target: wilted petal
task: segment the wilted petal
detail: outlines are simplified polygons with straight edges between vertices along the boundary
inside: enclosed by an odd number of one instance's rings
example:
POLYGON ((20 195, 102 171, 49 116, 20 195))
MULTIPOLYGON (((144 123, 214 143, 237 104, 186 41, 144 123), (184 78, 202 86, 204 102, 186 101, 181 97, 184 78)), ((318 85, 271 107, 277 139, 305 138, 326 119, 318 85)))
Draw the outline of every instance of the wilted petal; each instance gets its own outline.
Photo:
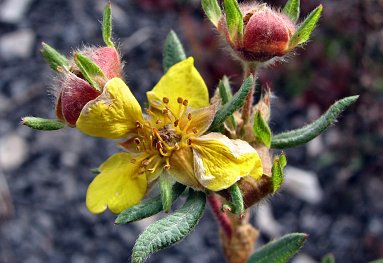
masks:
POLYGON ((138 158, 136 162, 132 164, 132 156, 127 153, 118 153, 113 155, 99 167, 101 173, 97 175, 88 188, 86 198, 86 205, 89 211, 93 213, 100 213, 104 211, 108 208, 113 212, 117 214, 130 207, 140 202, 146 193, 147 185, 146 174, 138 175, 138 169, 141 161, 144 157, 138 158))
POLYGON ((191 120, 190 124, 188 124, 188 118, 182 118, 180 122, 180 127, 182 130, 187 124, 188 128, 186 129, 186 133, 191 133, 194 128, 195 128, 197 132, 194 136, 199 136, 205 133, 210 126, 212 122, 214 119, 217 109, 218 109, 217 104, 216 104, 206 107, 197 109, 193 109, 189 108, 190 109, 187 113, 186 116, 190 112, 191 120))
POLYGON ((209 105, 209 101, 208 90, 204 81, 194 65, 194 59, 191 57, 178 63, 171 67, 152 90, 152 91, 147 92, 147 97, 151 106, 161 109, 163 108, 162 99, 165 97, 169 98, 169 108, 174 111, 178 110, 179 105, 176 98, 180 97, 188 100, 188 105, 193 108, 201 108, 209 105))
MULTIPOLYGON (((194 159, 194 171, 197 178, 203 186, 213 191, 217 191, 228 188, 242 177, 250 175, 256 164, 260 164, 260 159, 255 149, 250 146, 247 142, 240 140, 231 140, 225 136, 219 133, 211 133, 192 140, 192 144, 194 159)), ((257 171, 255 175, 259 175, 257 171)))
POLYGON ((107 82, 101 95, 96 99, 90 102, 84 107, 76 124, 77 128, 86 134, 97 137, 102 137, 111 139, 115 139, 127 137, 130 133, 136 129, 137 121, 144 123, 140 106, 128 87, 120 78, 114 78, 107 82))

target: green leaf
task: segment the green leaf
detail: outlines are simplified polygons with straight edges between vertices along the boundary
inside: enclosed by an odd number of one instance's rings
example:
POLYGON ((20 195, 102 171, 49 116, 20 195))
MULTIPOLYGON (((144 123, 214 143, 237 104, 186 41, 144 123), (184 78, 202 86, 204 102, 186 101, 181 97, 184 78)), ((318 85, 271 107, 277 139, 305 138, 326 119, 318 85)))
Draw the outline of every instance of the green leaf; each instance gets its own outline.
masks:
POLYGON ((222 14, 220 7, 217 1, 218 0, 203 0, 201 1, 202 7, 206 15, 213 24, 217 27, 222 14))
MULTIPOLYGON (((230 80, 226 77, 228 76, 223 76, 223 78, 219 83, 218 87, 220 96, 222 100, 223 105, 227 103, 231 100, 233 96, 229 81, 230 80)), ((229 115, 230 121, 234 129, 237 127, 237 124, 235 119, 233 115, 229 115)))
POLYGON ((271 143, 272 134, 268 124, 267 123, 262 117, 260 111, 257 111, 255 115, 253 128, 254 134, 259 141, 263 144, 269 148, 271 143))
POLYGON ((91 85, 93 87, 99 91, 101 92, 103 87, 99 85, 99 80, 101 79, 105 79, 105 77, 102 71, 93 61, 79 53, 74 54, 74 59, 75 63, 79 68, 81 72, 84 77, 91 85))
POLYGON ((69 67, 69 63, 66 57, 61 54, 52 47, 47 44, 43 42, 42 43, 42 49, 40 50, 42 54, 42 55, 48 63, 49 65, 53 70, 58 71, 58 68, 61 67, 67 68, 69 67))
POLYGON ((291 38, 289 43, 289 47, 292 48, 309 40, 310 36, 316 25, 318 20, 319 20, 322 10, 322 5, 320 5, 315 9, 314 9, 298 28, 291 38))
POLYGON ((159 181, 161 197, 163 210, 167 213, 170 211, 172 203, 172 182, 170 174, 166 171, 160 175, 160 177, 159 181))
POLYGON ((97 175, 101 173, 101 170, 97 167, 98 168, 94 168, 90 169, 90 171, 93 175, 97 175))
POLYGON ((286 235, 279 239, 274 241, 270 242, 262 247, 257 251, 248 259, 247 263, 271 263, 269 262, 278 263, 282 263, 286 262, 300 250, 307 238, 307 235, 303 233, 293 233, 286 235))
POLYGON ((229 193, 230 193, 232 205, 234 205, 231 207, 235 209, 232 212, 238 215, 242 215, 244 212, 244 205, 242 193, 236 182, 235 184, 228 188, 229 193))
MULTIPOLYGON (((157 195, 159 196, 154 197, 142 202, 139 204, 125 210, 119 214, 115 221, 115 224, 125 224, 143 219, 149 217, 162 211, 163 207, 161 199, 161 195, 157 195)), ((172 189, 172 202, 174 202, 182 193, 186 188, 183 184, 175 183, 172 189)))
POLYGON ((321 263, 335 263, 335 259, 333 253, 332 255, 331 253, 326 255, 322 258, 321 263))
POLYGON ((228 117, 243 106, 246 98, 252 87, 253 83, 253 77, 251 74, 244 82, 241 87, 232 99, 232 100, 221 107, 217 112, 211 125, 209 129, 209 131, 216 131, 222 124, 226 119, 228 117))
POLYGON ((272 179, 271 177, 273 188, 273 193, 274 193, 281 187, 283 180, 284 177, 283 170, 281 162, 279 158, 276 158, 274 161, 272 168, 272 179))
POLYGON ((370 263, 383 263, 383 257, 382 259, 378 259, 373 261, 368 262, 370 263))
POLYGON ((171 246, 185 238, 187 236, 192 232, 202 216, 205 208, 206 196, 203 192, 198 192, 191 190, 188 198, 185 204, 178 210, 174 213, 150 225, 138 238, 133 249, 131 259, 131 263, 142 263, 153 253, 171 246))
POLYGON ((288 1, 285 6, 284 5, 283 12, 295 23, 299 19, 300 11, 300 0, 288 0, 288 1))
POLYGON ((229 34, 232 41, 236 41, 238 39, 242 39, 243 33, 243 28, 244 26, 243 21, 243 17, 238 4, 237 0, 224 0, 224 6, 226 17, 226 22, 228 29, 229 34))
POLYGON ((102 34, 104 42, 108 47, 112 47, 113 48, 115 47, 114 44, 111 39, 112 37, 112 15, 111 2, 107 3, 104 9, 102 23, 102 34))
POLYGON ((327 129, 331 124, 335 122, 337 118, 346 108, 357 100, 359 96, 351 96, 342 99, 336 102, 329 108, 325 114, 324 114, 318 119, 312 123, 302 128, 286 132, 273 136, 271 143, 271 148, 278 149, 282 149, 289 148, 301 145, 306 143, 313 139, 319 135, 327 129))
POLYGON ((61 129, 65 127, 64 123, 58 120, 51 119, 47 119, 36 117, 23 117, 21 123, 23 125, 25 125, 33 129, 40 130, 50 131, 53 130, 57 130, 61 129))
POLYGON ((179 39, 174 31, 170 31, 165 41, 165 43, 163 49, 163 67, 165 72, 172 66, 181 61, 186 59, 186 55, 183 47, 179 39))
POLYGON ((279 156, 279 160, 281 168, 283 169, 287 164, 287 159, 285 154, 283 153, 282 152, 279 156))

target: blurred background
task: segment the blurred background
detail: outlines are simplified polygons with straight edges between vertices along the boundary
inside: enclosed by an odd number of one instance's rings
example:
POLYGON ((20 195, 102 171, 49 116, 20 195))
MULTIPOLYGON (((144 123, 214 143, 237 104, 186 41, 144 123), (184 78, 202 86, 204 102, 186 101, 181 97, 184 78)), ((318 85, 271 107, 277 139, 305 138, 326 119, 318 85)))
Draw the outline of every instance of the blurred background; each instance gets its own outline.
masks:
MULTIPOLYGON (((287 151, 288 163, 285 184, 279 194, 254 208, 252 222, 262 231, 258 245, 289 232, 306 232, 310 236, 301 252, 292 262, 319 262, 323 255, 332 252, 338 262, 364 262, 383 257, 383 19, 383 0, 360 0, 316 1, 301 0, 302 18, 322 2, 324 9, 323 15, 311 41, 286 63, 274 65, 259 71, 259 85, 263 88, 270 87, 274 93, 271 127, 275 133, 299 127, 316 119, 336 100, 346 96, 361 94, 359 100, 342 115, 338 123, 308 145, 287 151)), ((87 44, 102 45, 100 25, 105 0, 1 0, 0 5, 0 262, 128 262, 134 241, 146 226, 164 215, 160 215, 129 225, 113 226, 115 216, 109 212, 95 216, 85 209, 85 192, 93 177, 89 169, 96 167, 117 150, 113 142, 89 137, 74 129, 67 128, 59 131, 45 132, 34 131, 19 124, 21 117, 29 115, 54 118, 54 99, 50 94, 53 73, 39 54, 40 44, 43 40, 68 56, 77 47, 87 44)), ((224 74, 231 77, 234 87, 239 87, 241 76, 240 66, 227 53, 216 32, 202 14, 198 0, 113 0, 114 33, 125 62, 124 72, 127 82, 142 104, 146 93, 162 76, 162 44, 171 28, 180 36, 188 55, 195 57, 197 67, 212 90, 224 74)), ((195 232, 180 244, 152 256, 147 262, 224 262, 217 235, 217 227, 211 212, 207 209, 205 215, 195 232)), ((285 1, 267 1, 275 7, 282 7, 285 1)))

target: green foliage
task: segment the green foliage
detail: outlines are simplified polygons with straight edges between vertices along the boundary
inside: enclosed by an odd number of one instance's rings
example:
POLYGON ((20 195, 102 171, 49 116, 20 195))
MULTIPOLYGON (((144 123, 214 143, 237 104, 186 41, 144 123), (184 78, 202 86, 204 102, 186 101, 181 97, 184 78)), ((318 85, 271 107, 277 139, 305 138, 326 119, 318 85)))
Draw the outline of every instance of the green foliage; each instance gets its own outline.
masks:
POLYGON ((285 263, 300 250, 307 238, 307 235, 303 233, 291 233, 293 234, 288 234, 277 240, 270 242, 261 248, 257 251, 248 259, 247 263, 271 263, 269 262, 278 263, 285 263))
POLYGON ((244 26, 243 21, 243 17, 238 4, 237 0, 224 0, 224 6, 226 17, 226 22, 231 40, 234 41, 239 38, 240 39, 242 39, 243 33, 243 28, 244 26))
POLYGON ((93 87, 99 91, 101 92, 103 87, 101 86, 97 80, 101 78, 101 79, 105 78, 103 73, 102 71, 93 61, 79 53, 74 54, 74 59, 75 63, 79 68, 81 72, 84 77, 91 85, 93 87))
POLYGON ((335 259, 333 254, 328 254, 326 255, 322 258, 321 263, 335 263, 335 259))
POLYGON ((172 179, 170 175, 167 171, 166 171, 162 173, 159 180, 160 192, 162 203, 163 210, 167 213, 170 211, 173 200, 172 199, 172 179))
POLYGON ((319 135, 327 129, 331 124, 335 122, 337 118, 346 108, 357 100, 359 96, 351 96, 342 99, 336 102, 329 108, 325 114, 324 114, 318 119, 312 123, 302 128, 291 131, 286 132, 273 136, 271 143, 271 148, 278 149, 282 149, 289 148, 301 145, 306 143, 313 139, 319 135))
POLYGON ((293 22, 297 22, 298 18, 299 20, 300 10, 300 0, 288 0, 283 9, 283 11, 293 22))
POLYGON ((67 68, 69 67, 69 63, 66 57, 61 54, 52 47, 47 44, 43 42, 41 50, 40 50, 42 55, 48 63, 51 68, 56 71, 58 71, 58 68, 61 67, 67 68))
POLYGON ((314 9, 298 28, 291 38, 289 43, 289 47, 293 47, 292 48, 309 40, 310 36, 316 25, 320 17, 322 10, 322 5, 320 5, 315 9, 314 9))
POLYGON ((283 169, 286 165, 287 163, 286 156, 282 153, 275 159, 272 168, 272 175, 273 193, 274 193, 281 187, 283 180, 284 176, 283 169))
POLYGON ((222 124, 226 119, 228 117, 243 106, 246 98, 251 89, 251 88, 253 84, 253 76, 249 76, 244 82, 241 87, 231 100, 231 101, 222 106, 217 112, 211 125, 209 129, 209 131, 217 131, 222 124))
POLYGON ((222 16, 221 10, 217 0, 203 0, 201 1, 202 7, 206 15, 212 23, 216 26, 217 26, 221 16, 222 16))
MULTIPOLYGON (((227 103, 231 100, 233 96, 230 84, 228 79, 227 76, 223 76, 223 78, 224 79, 220 80, 218 87, 220 96, 222 100, 223 105, 227 103)), ((233 127, 235 129, 237 125, 236 121, 233 115, 231 115, 229 116, 231 124, 233 127)))
POLYGON ((65 127, 65 124, 59 120, 47 119, 36 117, 23 117, 21 123, 22 124, 27 126, 33 129, 40 130, 50 131, 51 130, 57 130, 61 129, 65 127))
POLYGON ((111 2, 107 3, 104 9, 102 23, 102 34, 104 42, 108 47, 110 47, 114 48, 114 44, 111 39, 112 35, 112 14, 111 5, 110 3, 111 2))
POLYGON ((378 260, 371 261, 368 263, 383 263, 383 259, 376 259, 378 260))
POLYGON ((131 261, 133 263, 142 263, 153 253, 173 245, 186 237, 192 232, 202 216, 205 209, 206 195, 202 192, 190 190, 188 199, 182 207, 174 213, 150 225, 138 238, 135 244, 132 252, 131 261))
POLYGON ((236 182, 235 184, 228 188, 231 198, 232 206, 232 212, 238 215, 240 215, 244 213, 244 206, 243 197, 240 189, 236 182))
MULTIPOLYGON (((125 210, 119 214, 115 221, 115 224, 125 224, 143 219, 149 217, 162 211, 163 207, 162 202, 161 195, 157 195, 159 196, 154 197, 142 202, 139 204, 125 210)), ((172 203, 182 194, 186 187, 183 184, 175 183, 172 188, 172 203)))
POLYGON ((263 119, 261 114, 260 111, 257 111, 255 115, 253 129, 255 137, 256 135, 257 140, 269 148, 270 148, 272 135, 270 128, 267 122, 263 119))
POLYGON ((187 58, 183 47, 179 39, 174 31, 170 31, 165 41, 165 43, 163 49, 163 67, 165 72, 172 66, 181 61, 187 58))

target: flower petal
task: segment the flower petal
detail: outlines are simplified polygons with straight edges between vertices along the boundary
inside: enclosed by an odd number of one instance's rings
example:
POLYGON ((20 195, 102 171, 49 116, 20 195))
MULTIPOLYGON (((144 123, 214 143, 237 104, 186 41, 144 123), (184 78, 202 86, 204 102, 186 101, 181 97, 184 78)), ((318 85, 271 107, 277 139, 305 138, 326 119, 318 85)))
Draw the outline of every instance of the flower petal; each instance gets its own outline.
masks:
MULTIPOLYGON (((194 171, 197 178, 203 186, 213 191, 217 191, 228 188, 242 177, 247 176, 255 169, 254 164, 260 164, 260 159, 255 149, 250 146, 247 142, 240 140, 231 140, 225 136, 219 133, 209 133, 209 134, 193 139, 192 144, 194 159, 194 171)), ((258 170, 254 174, 258 176, 258 170)))
POLYGON ((193 162, 193 156, 192 152, 190 148, 181 148, 181 149, 173 153, 170 159, 170 164, 171 164, 169 172, 174 178, 178 182, 193 188, 193 189, 198 190, 203 189, 203 188, 196 178, 194 173, 193 162))
POLYGON ((106 83, 103 93, 96 99, 87 103, 81 113, 76 125, 79 130, 89 135, 97 137, 102 137, 111 139, 115 139, 127 137, 129 133, 133 132, 136 129, 137 121, 144 123, 140 106, 128 87, 120 78, 114 78, 106 83))
POLYGON ((138 175, 137 170, 139 168, 140 162, 138 159, 142 160, 145 156, 139 157, 135 163, 131 163, 132 155, 123 152, 112 155, 109 159, 100 166, 101 173, 97 175, 88 188, 86 198, 86 205, 89 211, 93 213, 100 213, 104 211, 108 208, 114 213, 119 213, 128 208, 140 202, 147 190, 146 174, 138 175))
POLYGON ((162 99, 165 97, 169 98, 169 103, 168 105, 171 110, 177 111, 179 105, 176 98, 180 97, 188 100, 188 105, 193 108, 201 108, 209 105, 209 99, 208 90, 204 81, 194 65, 194 59, 191 57, 178 63, 171 67, 150 92, 147 92, 147 97, 150 104, 155 108, 162 110, 163 106, 162 99))

